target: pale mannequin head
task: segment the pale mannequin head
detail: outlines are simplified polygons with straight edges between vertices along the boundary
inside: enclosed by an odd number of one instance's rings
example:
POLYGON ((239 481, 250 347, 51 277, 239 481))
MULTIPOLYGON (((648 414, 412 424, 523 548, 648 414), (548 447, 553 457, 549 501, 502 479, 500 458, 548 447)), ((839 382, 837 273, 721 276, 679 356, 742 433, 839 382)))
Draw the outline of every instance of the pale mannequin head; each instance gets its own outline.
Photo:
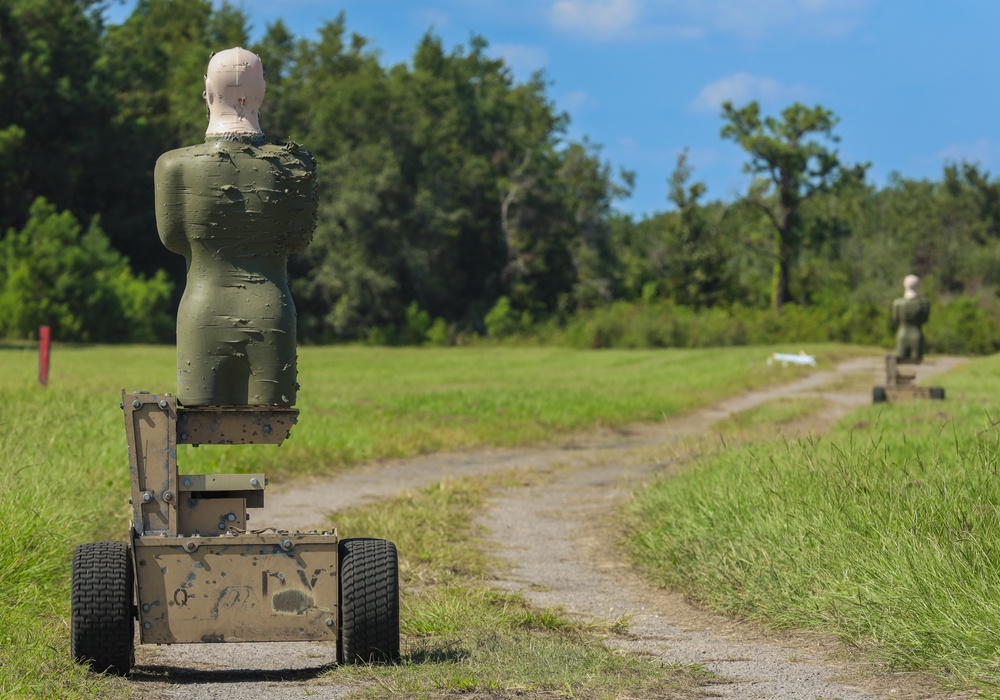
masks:
POLYGON ((919 278, 916 276, 911 274, 906 276, 903 281, 904 291, 904 298, 913 298, 918 296, 918 292, 919 278))
POLYGON ((209 123, 205 136, 215 136, 229 134, 262 134, 259 124, 259 111, 266 89, 263 66, 259 57, 246 49, 235 47, 215 53, 210 60, 205 77, 205 97, 209 114, 209 123))

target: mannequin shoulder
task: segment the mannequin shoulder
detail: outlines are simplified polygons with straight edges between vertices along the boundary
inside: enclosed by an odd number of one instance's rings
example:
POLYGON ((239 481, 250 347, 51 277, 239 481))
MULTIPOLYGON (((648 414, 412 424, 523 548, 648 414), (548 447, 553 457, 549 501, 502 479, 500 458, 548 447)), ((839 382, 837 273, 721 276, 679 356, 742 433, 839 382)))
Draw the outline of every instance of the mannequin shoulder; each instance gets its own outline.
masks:
POLYGON ((162 173, 166 175, 176 173, 182 171, 186 164, 193 162, 194 159, 211 155, 213 150, 208 144, 199 144, 165 152, 157 159, 155 167, 157 173, 162 173))
POLYGON ((269 140, 261 149, 265 156, 276 157, 287 163, 297 163, 306 170, 311 172, 316 170, 317 161, 310 151, 300 144, 292 141, 285 141, 269 140))

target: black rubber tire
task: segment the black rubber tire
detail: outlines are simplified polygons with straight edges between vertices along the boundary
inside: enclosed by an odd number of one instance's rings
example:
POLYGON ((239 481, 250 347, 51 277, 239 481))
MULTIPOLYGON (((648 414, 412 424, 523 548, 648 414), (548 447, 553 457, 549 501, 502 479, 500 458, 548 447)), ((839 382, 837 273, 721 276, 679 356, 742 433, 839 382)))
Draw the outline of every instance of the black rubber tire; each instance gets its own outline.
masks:
POLYGON ((885 388, 880 386, 877 386, 873 388, 872 396, 873 398, 873 403, 879 403, 887 401, 887 396, 885 388))
POLYGON ((397 551, 394 544, 386 540, 365 538, 353 538, 339 541, 340 597, 338 640, 338 661, 346 664, 396 662, 400 656, 398 569, 397 551))
POLYGON ((929 393, 931 399, 938 400, 945 400, 945 391, 943 387, 931 387, 929 393))
POLYGON ((125 676, 130 672, 134 662, 133 568, 129 545, 122 542, 106 541, 79 545, 74 553, 72 569, 71 624, 70 652, 74 660, 88 665, 93 671, 125 676))

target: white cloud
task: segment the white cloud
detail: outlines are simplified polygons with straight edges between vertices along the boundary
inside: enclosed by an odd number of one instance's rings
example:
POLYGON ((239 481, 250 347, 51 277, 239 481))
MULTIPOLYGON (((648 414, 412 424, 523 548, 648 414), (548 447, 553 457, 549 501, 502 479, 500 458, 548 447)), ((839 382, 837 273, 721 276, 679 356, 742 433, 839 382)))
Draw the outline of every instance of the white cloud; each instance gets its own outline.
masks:
MULTIPOLYGON (((686 149, 688 154, 688 161, 695 170, 712 167, 725 160, 719 149, 712 147, 706 147, 704 148, 690 148, 686 149)), ((675 161, 680 152, 676 152, 674 158, 675 161)))
POLYGON ((976 163, 982 166, 989 166, 1000 163, 1000 144, 984 139, 980 139, 971 144, 952 144, 936 154, 939 158, 946 161, 976 163))
POLYGON ((778 31, 815 36, 841 36, 849 33, 862 24, 865 9, 871 4, 872 0, 647 0, 669 14, 681 14, 705 27, 707 31, 736 35, 746 38, 759 39, 778 31))
POLYGON ((431 28, 437 32, 450 26, 452 21, 451 16, 445 12, 427 9, 420 9, 411 13, 412 20, 418 26, 425 28, 431 28))
POLYGON ((491 54, 503 59, 505 63, 517 73, 526 76, 545 67, 548 62, 548 55, 545 49, 541 47, 526 45, 498 43, 490 45, 489 50, 491 54))
POLYGON ((558 30, 600 40, 633 40, 642 41, 699 39, 711 33, 758 40, 778 33, 811 36, 843 36, 853 31, 863 24, 866 9, 875 0, 553 0, 549 13, 552 25, 558 30))
POLYGON ((619 36, 633 26, 638 16, 640 0, 558 0, 552 4, 550 15, 553 25, 559 30, 583 34, 601 39, 611 39, 619 36))
POLYGON ((569 111, 578 112, 597 108, 599 104, 598 100, 593 96, 585 91, 573 91, 566 95, 564 99, 566 106, 569 111))
POLYGON ((743 72, 739 72, 720 79, 703 87, 696 98, 688 105, 691 110, 697 112, 717 112, 724 101, 730 101, 738 106, 753 100, 764 102, 807 99, 813 92, 802 86, 786 86, 774 78, 758 76, 743 72))

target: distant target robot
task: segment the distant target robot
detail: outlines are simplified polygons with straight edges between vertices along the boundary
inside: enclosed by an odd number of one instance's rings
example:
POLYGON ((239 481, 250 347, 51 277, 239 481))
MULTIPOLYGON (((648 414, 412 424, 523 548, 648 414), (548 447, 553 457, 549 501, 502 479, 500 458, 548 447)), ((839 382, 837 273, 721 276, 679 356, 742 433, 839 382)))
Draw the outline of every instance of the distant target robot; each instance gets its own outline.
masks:
POLYGON ((399 657, 398 566, 395 545, 381 539, 339 539, 335 530, 311 533, 248 529, 248 508, 262 508, 266 477, 262 474, 183 474, 177 468, 177 445, 280 445, 296 422, 296 314, 286 278, 287 257, 306 248, 316 224, 316 165, 310 153, 296 145, 267 142, 257 121, 266 86, 260 58, 243 48, 233 48, 212 55, 205 81, 209 120, 205 143, 162 154, 154 170, 157 230, 166 248, 186 257, 188 273, 177 321, 178 395, 122 391, 131 480, 132 522, 127 542, 111 541, 81 544, 74 553, 72 578, 71 655, 95 671, 126 675, 134 665, 134 625, 138 623, 140 642, 152 644, 327 640, 336 643, 338 662, 395 661, 399 657))
POLYGON ((873 387, 873 402, 897 401, 916 398, 945 399, 944 389, 940 387, 921 387, 915 384, 916 375, 915 371, 905 369, 906 366, 920 365, 923 361, 924 349, 923 325, 929 319, 930 302, 918 293, 919 278, 914 275, 909 275, 904 278, 904 296, 895 300, 892 305, 892 322, 897 330, 895 353, 886 355, 886 385, 873 387))

